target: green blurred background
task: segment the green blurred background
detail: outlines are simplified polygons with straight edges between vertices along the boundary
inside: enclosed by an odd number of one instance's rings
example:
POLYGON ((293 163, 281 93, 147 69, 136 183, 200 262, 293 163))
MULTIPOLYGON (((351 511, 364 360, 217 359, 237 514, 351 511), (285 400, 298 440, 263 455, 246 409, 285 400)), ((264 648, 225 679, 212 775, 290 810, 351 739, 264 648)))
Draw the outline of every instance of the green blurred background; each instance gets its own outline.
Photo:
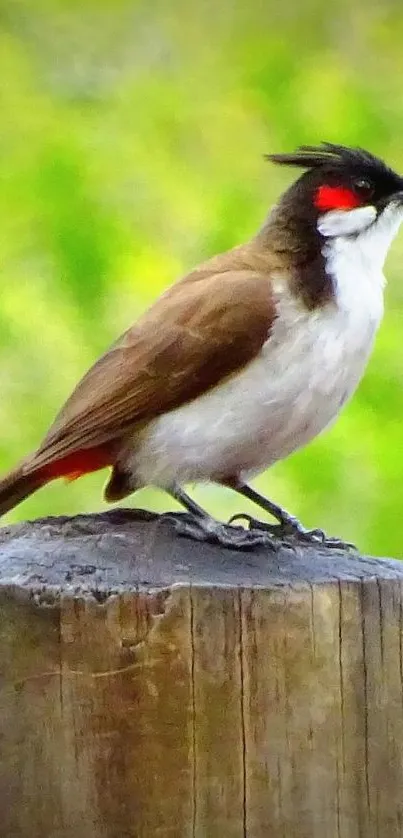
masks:
MULTIPOLYGON (((4 2, 0 6, 0 371, 0 471, 5 471, 38 443, 60 406, 86 368, 166 286, 199 261, 250 236, 262 222, 266 212, 293 174, 265 164, 262 154, 325 140, 364 145, 403 171, 403 4, 391 2, 300 0, 299 4, 234 0, 177 2, 120 0, 4 2)), ((400 526, 403 495, 403 364, 402 331, 403 297, 403 232, 388 258, 386 315, 365 380, 335 426, 303 451, 271 469, 256 482, 259 488, 300 516, 308 526, 320 526, 378 554, 402 556, 400 526)), ((53 483, 16 509, 7 520, 51 514, 101 510, 104 473, 98 473, 71 484, 53 483)), ((194 495, 217 515, 225 517, 248 506, 229 491, 213 487, 198 487, 194 495)), ((129 503, 156 509, 172 508, 172 502, 158 491, 144 490, 129 503)))

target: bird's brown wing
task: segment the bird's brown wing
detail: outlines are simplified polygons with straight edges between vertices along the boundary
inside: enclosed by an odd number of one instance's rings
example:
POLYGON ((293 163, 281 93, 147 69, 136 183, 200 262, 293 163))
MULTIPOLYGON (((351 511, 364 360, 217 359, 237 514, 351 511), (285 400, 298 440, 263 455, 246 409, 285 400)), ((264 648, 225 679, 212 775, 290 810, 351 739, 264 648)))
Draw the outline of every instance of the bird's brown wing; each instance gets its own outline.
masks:
POLYGON ((256 356, 269 334, 275 315, 270 282, 266 275, 246 269, 225 271, 207 275, 199 271, 173 286, 154 304, 84 376, 62 409, 37 452, 25 463, 24 474, 80 451, 99 446, 122 437, 138 423, 146 422, 198 396, 244 366, 256 356))

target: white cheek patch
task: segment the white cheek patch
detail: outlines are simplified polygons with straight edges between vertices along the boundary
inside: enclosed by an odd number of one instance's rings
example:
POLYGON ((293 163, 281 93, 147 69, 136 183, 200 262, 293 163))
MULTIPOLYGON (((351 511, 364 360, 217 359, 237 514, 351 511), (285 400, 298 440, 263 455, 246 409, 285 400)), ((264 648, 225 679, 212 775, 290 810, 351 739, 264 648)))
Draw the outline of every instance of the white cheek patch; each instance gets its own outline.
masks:
POLYGON ((334 210, 320 216, 318 220, 317 227, 319 233, 325 237, 333 238, 334 237, 354 235, 363 231, 375 221, 377 214, 375 207, 370 206, 347 210, 334 210))
MULTIPOLYGON (((385 282, 383 274, 383 265, 390 246, 403 220, 403 204, 399 201, 392 201, 377 217, 375 222, 371 223, 355 235, 332 234, 328 236, 322 250, 323 255, 326 260, 326 268, 335 281, 339 296, 341 293, 346 308, 350 307, 358 290, 362 299, 372 293, 379 297, 385 282)), ((355 210, 345 214, 352 215, 362 210, 355 210)))

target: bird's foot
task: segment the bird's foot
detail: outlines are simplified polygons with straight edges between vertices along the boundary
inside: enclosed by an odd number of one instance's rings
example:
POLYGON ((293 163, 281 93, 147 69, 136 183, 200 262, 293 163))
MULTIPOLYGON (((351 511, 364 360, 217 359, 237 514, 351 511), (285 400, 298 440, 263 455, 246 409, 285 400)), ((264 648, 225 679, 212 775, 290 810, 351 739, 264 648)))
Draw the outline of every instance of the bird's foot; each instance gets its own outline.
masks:
POLYGON ((179 536, 206 543, 216 544, 236 550, 250 550, 256 547, 274 548, 273 538, 270 532, 258 527, 254 528, 250 527, 247 529, 242 526, 234 526, 222 523, 209 516, 195 516, 189 513, 166 513, 164 517, 169 520, 173 521, 176 531, 179 536))
POLYGON ((282 519, 278 524, 272 524, 261 521, 245 513, 240 513, 230 517, 229 524, 242 519, 246 521, 250 532, 257 530, 269 533, 271 537, 290 543, 301 542, 306 544, 310 544, 346 550, 355 549, 355 545, 344 541, 336 537, 327 537, 323 530, 317 529, 307 530, 297 519, 285 513, 282 519))

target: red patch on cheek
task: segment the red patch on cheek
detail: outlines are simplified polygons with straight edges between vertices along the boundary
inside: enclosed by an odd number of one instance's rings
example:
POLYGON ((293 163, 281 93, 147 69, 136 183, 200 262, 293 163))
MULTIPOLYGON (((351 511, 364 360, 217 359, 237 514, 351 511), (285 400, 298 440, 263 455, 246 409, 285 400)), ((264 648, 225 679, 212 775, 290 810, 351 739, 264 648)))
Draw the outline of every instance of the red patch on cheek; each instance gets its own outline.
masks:
POLYGON ((315 205, 320 212, 335 210, 346 210, 356 208, 362 205, 362 203, 357 195, 346 187, 330 186, 325 185, 318 188, 315 195, 315 205))

